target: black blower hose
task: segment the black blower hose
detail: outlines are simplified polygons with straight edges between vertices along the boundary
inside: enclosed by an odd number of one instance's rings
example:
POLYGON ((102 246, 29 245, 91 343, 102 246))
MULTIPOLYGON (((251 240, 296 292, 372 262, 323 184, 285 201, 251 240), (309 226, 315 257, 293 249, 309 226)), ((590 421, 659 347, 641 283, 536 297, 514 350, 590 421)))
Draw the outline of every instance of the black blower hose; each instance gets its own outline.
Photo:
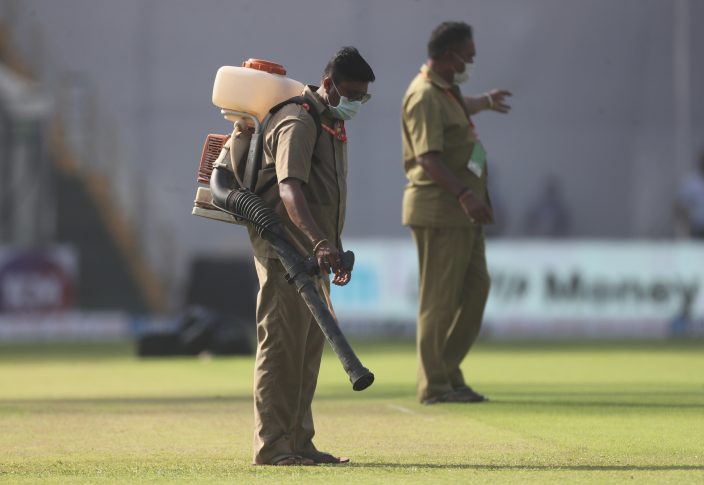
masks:
POLYGON ((260 237, 263 236, 264 231, 269 230, 275 231, 281 221, 276 213, 262 202, 264 201, 260 197, 246 189, 234 190, 228 195, 225 206, 229 211, 246 220, 251 222, 260 237))
POLYGON ((210 184, 214 205, 240 219, 250 222, 261 238, 265 230, 271 230, 278 234, 278 230, 281 220, 275 212, 264 204, 263 200, 255 194, 246 189, 238 187, 234 175, 229 170, 219 167, 215 167, 212 172, 210 184))
POLYGON ((233 188, 239 188, 233 173, 227 169, 217 166, 216 165, 213 169, 210 180, 210 188, 214 204, 219 208, 226 209, 226 205, 228 197, 233 190, 233 188))
POLYGON ((238 218, 243 219, 251 223, 259 235, 268 242, 276 252, 289 278, 289 282, 294 284, 340 360, 352 383, 354 390, 360 391, 370 386, 374 380, 374 375, 362 365, 346 339, 330 310, 318 291, 308 270, 307 260, 290 243, 284 233, 280 218, 259 196, 246 189, 239 187, 233 174, 228 169, 215 167, 212 173, 210 183, 214 205, 238 218))

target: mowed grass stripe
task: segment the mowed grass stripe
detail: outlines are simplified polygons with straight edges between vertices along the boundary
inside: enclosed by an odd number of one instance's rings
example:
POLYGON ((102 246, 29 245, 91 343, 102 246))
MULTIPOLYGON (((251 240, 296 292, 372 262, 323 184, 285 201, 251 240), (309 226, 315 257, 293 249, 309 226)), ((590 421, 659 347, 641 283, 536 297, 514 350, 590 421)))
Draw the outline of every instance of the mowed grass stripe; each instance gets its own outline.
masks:
POLYGON ((334 356, 326 352, 314 407, 318 432, 316 442, 321 449, 350 456, 354 461, 349 466, 284 469, 251 466, 252 405, 251 400, 252 358, 138 360, 129 346, 0 348, 0 481, 16 483, 148 483, 242 483, 252 481, 334 483, 425 483, 432 482, 515 483, 614 482, 636 480, 657 483, 703 483, 704 471, 704 343, 597 344, 479 345, 463 366, 469 383, 493 399, 488 404, 420 406, 414 398, 415 357, 412 343, 355 345, 361 359, 378 377, 368 391, 354 393, 334 356))

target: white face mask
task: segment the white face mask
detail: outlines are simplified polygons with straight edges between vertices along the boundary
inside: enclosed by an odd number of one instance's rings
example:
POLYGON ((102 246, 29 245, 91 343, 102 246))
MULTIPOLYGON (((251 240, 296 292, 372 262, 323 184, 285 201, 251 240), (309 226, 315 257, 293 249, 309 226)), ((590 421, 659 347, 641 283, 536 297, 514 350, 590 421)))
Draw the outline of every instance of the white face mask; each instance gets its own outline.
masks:
POLYGON ((474 63, 465 63, 465 68, 464 72, 460 73, 456 72, 454 73, 453 84, 461 84, 466 82, 470 79, 472 72, 474 68, 474 63))
POLYGON ((465 83, 469 80, 474 69, 474 62, 465 62, 457 53, 453 52, 456 56, 460 58, 465 64, 465 70, 462 72, 455 72, 454 74, 453 83, 457 85, 465 83))
POLYGON ((347 121, 353 118, 357 113, 362 105, 362 101, 350 101, 346 96, 342 96, 333 81, 333 86, 337 92, 340 100, 336 106, 328 106, 328 108, 334 117, 341 120, 347 121))
POLYGON ((338 119, 346 121, 352 119, 357 113, 362 104, 361 101, 350 101, 346 96, 342 96, 337 106, 330 106, 328 107, 333 116, 338 119))

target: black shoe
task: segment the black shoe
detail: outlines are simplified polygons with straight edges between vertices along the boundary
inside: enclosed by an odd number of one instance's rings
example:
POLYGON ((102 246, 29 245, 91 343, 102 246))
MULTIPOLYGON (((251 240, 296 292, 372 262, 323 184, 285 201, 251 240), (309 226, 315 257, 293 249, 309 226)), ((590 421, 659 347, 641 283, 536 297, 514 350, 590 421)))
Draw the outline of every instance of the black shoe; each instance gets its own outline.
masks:
POLYGON ((468 402, 475 403, 489 401, 487 397, 475 391, 470 387, 466 385, 456 389, 455 388, 453 392, 459 393, 466 397, 468 402))
POLYGON ((426 405, 436 404, 441 403, 466 403, 471 402, 469 396, 462 392, 450 391, 443 394, 431 397, 421 400, 421 404, 426 405))

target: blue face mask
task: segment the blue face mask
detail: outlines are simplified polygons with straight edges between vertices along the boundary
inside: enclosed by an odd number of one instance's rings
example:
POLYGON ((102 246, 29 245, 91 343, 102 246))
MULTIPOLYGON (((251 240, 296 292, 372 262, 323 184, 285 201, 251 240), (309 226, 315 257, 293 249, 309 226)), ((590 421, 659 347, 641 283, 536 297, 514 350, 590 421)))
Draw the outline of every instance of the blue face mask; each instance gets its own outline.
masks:
POLYGON ((327 106, 333 116, 338 119, 346 121, 352 119, 357 113, 362 105, 362 101, 350 101, 346 96, 342 96, 335 84, 331 81, 333 86, 337 92, 340 100, 336 106, 327 106))

